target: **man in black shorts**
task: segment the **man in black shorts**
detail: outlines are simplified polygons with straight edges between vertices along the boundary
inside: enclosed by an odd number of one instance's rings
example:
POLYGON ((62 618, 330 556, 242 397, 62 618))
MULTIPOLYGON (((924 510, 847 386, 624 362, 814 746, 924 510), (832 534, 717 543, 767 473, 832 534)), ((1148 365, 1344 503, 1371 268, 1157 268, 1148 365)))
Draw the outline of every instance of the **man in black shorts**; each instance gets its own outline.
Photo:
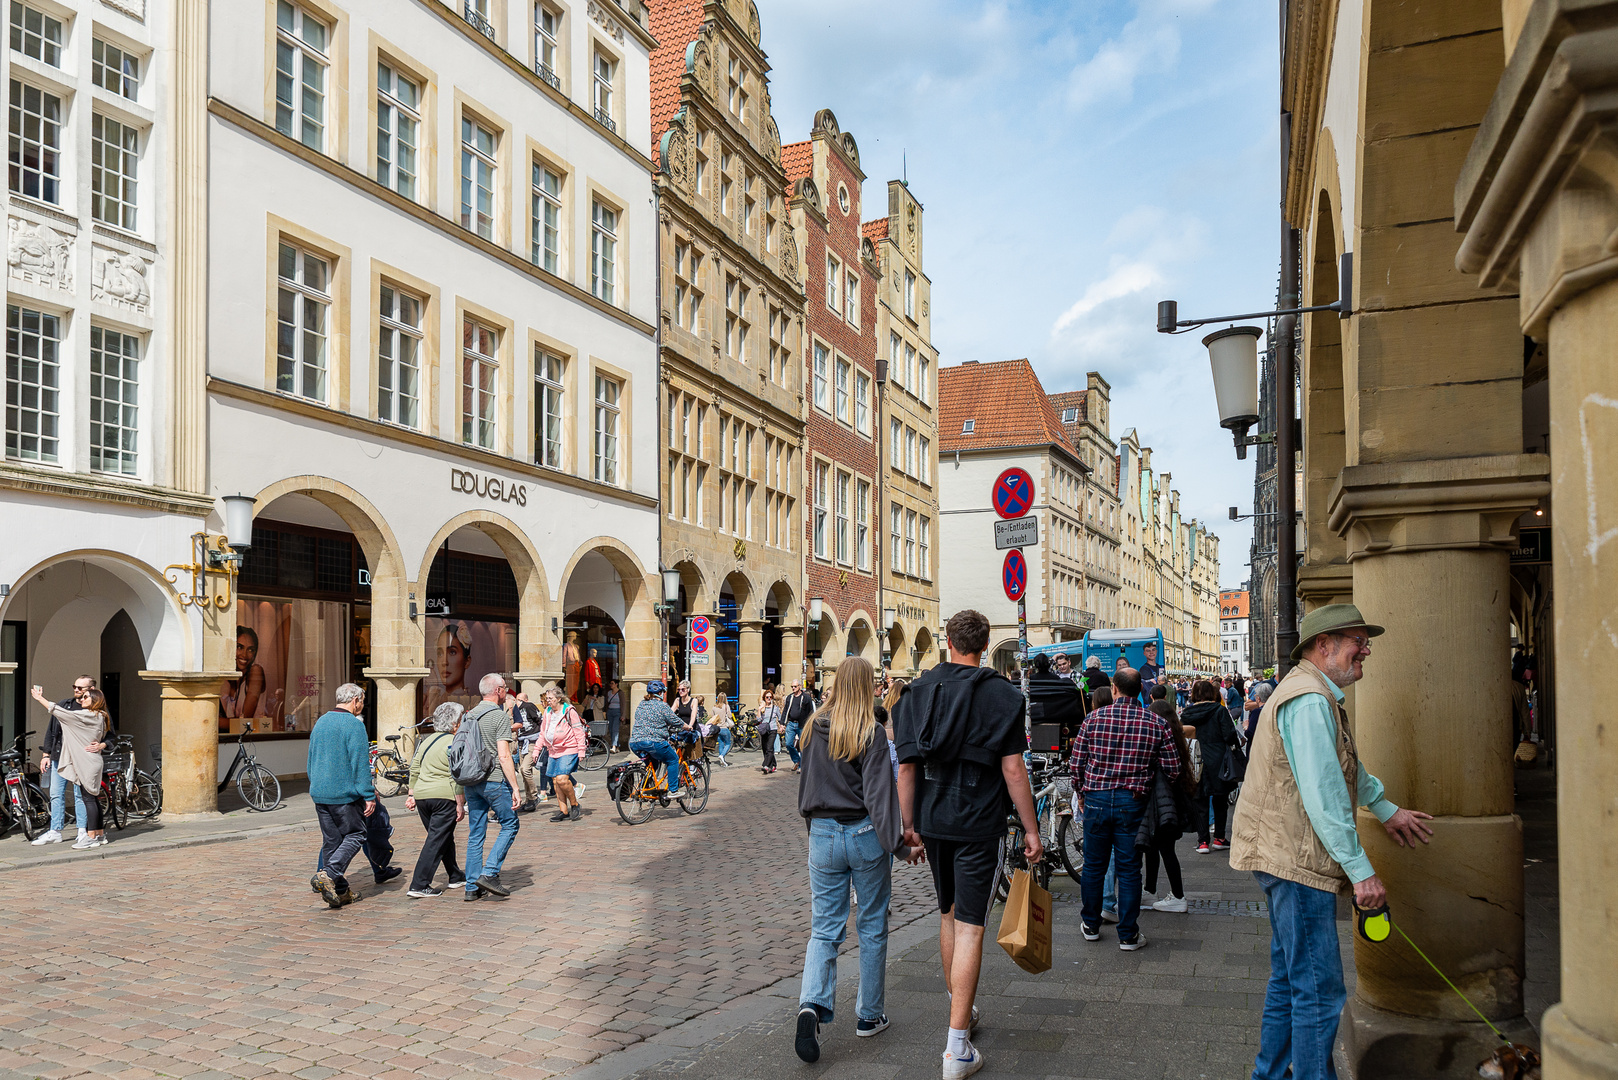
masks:
POLYGON ((951 994, 948 1043, 943 1059, 943 1080, 961 1080, 981 1070, 984 1056, 969 1042, 977 1011, 973 1004, 981 964, 985 919, 990 905, 998 842, 1005 835, 1006 819, 1014 805, 1025 829, 1025 855, 1033 863, 1043 855, 1028 776, 1022 756, 1027 744, 1021 691, 992 669, 979 666, 991 630, 987 618, 970 609, 955 613, 945 627, 951 662, 934 667, 916 679, 894 708, 895 744, 899 762, 898 788, 906 844, 923 844, 932 871, 941 915, 940 944, 945 980, 951 994))

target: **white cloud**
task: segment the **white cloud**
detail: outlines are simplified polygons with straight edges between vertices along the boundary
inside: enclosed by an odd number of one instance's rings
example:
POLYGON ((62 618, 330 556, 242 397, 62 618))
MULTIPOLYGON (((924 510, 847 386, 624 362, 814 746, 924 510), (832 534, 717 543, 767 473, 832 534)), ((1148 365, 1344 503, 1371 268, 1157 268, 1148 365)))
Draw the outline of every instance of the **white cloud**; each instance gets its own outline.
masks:
POLYGON ((1129 296, 1161 283, 1162 277, 1154 265, 1144 262, 1129 262, 1118 266, 1104 278, 1090 285, 1079 299, 1057 318, 1051 330, 1053 336, 1060 335, 1075 323, 1107 302, 1129 296))

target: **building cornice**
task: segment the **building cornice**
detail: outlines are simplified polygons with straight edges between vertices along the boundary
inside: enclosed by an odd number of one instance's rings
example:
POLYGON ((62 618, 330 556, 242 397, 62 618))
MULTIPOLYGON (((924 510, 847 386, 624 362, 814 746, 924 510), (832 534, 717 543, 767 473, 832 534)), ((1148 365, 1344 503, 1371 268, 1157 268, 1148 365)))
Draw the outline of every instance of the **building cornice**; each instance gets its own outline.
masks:
POLYGON ((1283 200, 1285 220, 1302 229, 1307 222, 1311 200, 1317 138, 1322 122, 1340 0, 1304 0, 1282 7, 1290 15, 1284 29, 1286 45, 1282 71, 1282 108, 1291 112, 1291 145, 1282 149, 1287 154, 1283 200))
POLYGON ((98 503, 118 504, 185 516, 207 517, 215 508, 214 500, 207 496, 165 487, 133 484, 94 474, 70 473, 9 463, 0 463, 0 489, 46 495, 98 503))
POLYGON ((210 114, 294 157, 428 225, 449 237, 505 263, 513 269, 648 336, 654 334, 654 327, 625 311, 603 301, 565 279, 553 274, 383 186, 364 174, 311 149, 217 97, 209 99, 208 110, 210 114))
POLYGON ((603 500, 644 507, 657 507, 659 499, 543 467, 399 426, 339 411, 308 400, 210 376, 207 385, 210 394, 284 412, 386 441, 440 453, 489 470, 522 477, 554 486, 570 488, 603 500))

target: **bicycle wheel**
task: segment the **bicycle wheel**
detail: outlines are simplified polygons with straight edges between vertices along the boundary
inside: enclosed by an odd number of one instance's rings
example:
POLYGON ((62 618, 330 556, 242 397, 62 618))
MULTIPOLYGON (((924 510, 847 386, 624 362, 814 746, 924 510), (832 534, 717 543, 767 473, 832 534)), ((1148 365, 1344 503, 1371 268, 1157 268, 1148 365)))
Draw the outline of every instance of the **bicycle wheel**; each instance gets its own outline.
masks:
POLYGON ((637 825, 649 820, 656 805, 656 799, 645 797, 642 793, 648 780, 646 766, 636 765, 626 770, 617 789, 613 793, 614 802, 620 817, 626 824, 637 825))
POLYGON ((1060 819, 1057 834, 1057 844, 1061 861, 1067 875, 1075 882, 1079 882, 1083 864, 1082 824, 1069 815, 1060 819))
POLYGON ((121 790, 117 781, 103 788, 100 799, 103 817, 103 826, 108 818, 120 832, 125 828, 128 818, 121 790))
POLYGON ((162 788, 160 783, 144 771, 137 769, 134 773, 134 785, 128 799, 128 812, 133 816, 148 820, 156 817, 161 812, 162 798, 162 788))
POLYGON ((20 786, 21 795, 17 796, 17 801, 10 802, 9 809, 21 826, 25 839, 31 841, 43 831, 33 810, 30 798, 42 799, 37 790, 25 778, 20 786))
POLYGON ((269 769, 255 762, 249 762, 239 772, 236 779, 237 789, 243 800, 250 808, 260 811, 271 811, 280 805, 281 793, 279 781, 269 769))
POLYGON ((581 763, 581 768, 586 771, 597 771, 605 767, 608 763, 610 755, 605 740, 592 736, 588 741, 586 753, 581 763))
POLYGON ((372 763, 375 792, 379 797, 392 797, 401 794, 408 786, 409 767, 390 749, 377 751, 372 763))
POLYGON ((1020 825, 1010 826, 1000 842, 1000 856, 994 881, 994 900, 1002 903, 1009 895, 1011 879, 1015 869, 1027 869, 1023 851, 1023 831, 1020 825))
POLYGON ((706 807, 709 794, 709 779, 707 765, 701 761, 687 765, 684 779, 685 783, 680 801, 682 809, 688 814, 693 815, 701 813, 706 807))

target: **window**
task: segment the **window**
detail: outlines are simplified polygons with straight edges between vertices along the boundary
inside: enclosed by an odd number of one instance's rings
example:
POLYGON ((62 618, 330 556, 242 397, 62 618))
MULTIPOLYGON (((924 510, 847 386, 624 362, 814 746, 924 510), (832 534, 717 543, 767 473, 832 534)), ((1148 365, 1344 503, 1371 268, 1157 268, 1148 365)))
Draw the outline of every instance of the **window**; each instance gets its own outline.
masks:
POLYGON ((140 63, 139 58, 116 46, 97 38, 92 40, 92 81, 94 85, 133 101, 138 96, 140 63))
POLYGON ((870 570, 869 531, 869 513, 871 486, 868 481, 860 480, 856 484, 854 532, 855 565, 861 570, 870 570))
POLYGON ((774 253, 776 249, 775 227, 777 210, 775 193, 767 188, 765 194, 765 215, 763 228, 764 250, 768 253, 774 253))
POLYGON ((420 353, 422 341, 422 300, 386 284, 380 288, 377 386, 378 390, 378 418, 414 428, 419 425, 420 378, 420 353))
POLYGON ((7 311, 6 363, 6 457, 43 462, 57 462, 59 449, 58 425, 59 417, 61 320, 59 316, 8 304, 7 311))
POLYGON ((813 400, 815 406, 823 411, 830 411, 828 379, 829 352, 825 347, 817 342, 813 349, 813 400))
POLYGON ((905 448, 904 453, 904 470, 907 475, 914 477, 918 475, 916 464, 916 431, 907 427, 904 433, 905 448))
POLYGON ((539 2, 535 7, 535 61, 536 73, 554 88, 560 89, 560 80, 556 72, 559 51, 560 15, 544 4, 539 2))
POLYGON ((592 67, 593 75, 593 100, 595 119, 611 130, 616 132, 616 124, 613 118, 613 81, 616 64, 610 56, 598 51, 594 56, 592 67))
POLYGON ((496 39, 495 27, 491 21, 490 0, 465 0, 462 9, 465 20, 492 42, 496 39))
POLYGON ((531 221, 531 261, 553 274, 560 274, 560 239, 562 214, 561 197, 562 180, 559 174, 536 160, 532 166, 531 221))
POLYGON ((707 132, 699 128, 696 133, 695 142, 696 157, 695 174, 696 190, 698 194, 707 194, 709 189, 707 173, 708 159, 707 148, 707 132))
POLYGON ((127 475, 135 474, 137 461, 139 340, 135 336, 92 326, 91 332, 90 425, 90 458, 92 470, 127 475))
POLYGON ((892 380, 899 385, 903 385, 903 373, 901 365, 902 345, 899 335, 894 333, 890 333, 890 345, 889 352, 890 370, 889 375, 892 380))
POLYGON ((968 419, 963 422, 962 433, 965 434, 970 434, 974 433, 975 427, 975 419, 968 419))
POLYGON ((594 201, 592 205, 591 294, 608 303, 614 303, 618 213, 599 201, 594 201))
POLYGON ((907 342, 904 349, 904 380, 903 384, 914 392, 916 385, 915 379, 917 352, 914 346, 907 342))
POLYGON ((773 306, 769 308, 768 322, 769 344, 769 369, 766 375, 773 381, 785 386, 787 375, 788 352, 784 342, 788 320, 782 310, 773 306))
POLYGON ((1061 422, 1065 424, 1077 423, 1079 412, 1077 408, 1067 408, 1062 411, 1061 418, 1061 422))
POLYGON ((831 310, 841 313, 840 289, 842 278, 842 270, 840 261, 834 256, 828 254, 827 258, 826 281, 826 304, 831 310))
POLYGON ((893 572, 898 573, 903 571, 901 558, 902 548, 902 534, 903 510, 899 503, 892 503, 890 509, 890 547, 888 555, 888 567, 893 572))
POLYGON ((599 373, 595 377, 594 434, 595 450, 594 459, 594 479, 601 483, 615 485, 619 483, 618 454, 621 383, 617 380, 599 373))
POLYGON ((850 562, 850 496, 851 478, 849 474, 839 471, 836 478, 836 560, 844 564, 850 562))
POLYGON ((330 267, 325 259, 287 243, 280 243, 278 253, 277 391, 325 402, 326 396, 328 320, 331 302, 329 290, 330 267))
POLYGON ((378 62, 377 133, 377 182, 414 201, 416 194, 417 164, 416 159, 420 121, 420 89, 415 82, 397 72, 387 64, 378 62))
POLYGON ((747 118, 747 72, 738 58, 732 57, 728 63, 728 93, 727 100, 730 111, 744 122, 747 118))
POLYGON ((98 114, 92 116, 91 151, 91 212, 96 220, 127 230, 134 230, 136 225, 136 192, 139 137, 139 130, 98 114))
POLYGON ((728 172, 730 165, 730 156, 726 154, 722 156, 720 182, 719 211, 721 215, 727 217, 731 216, 733 203, 732 192, 732 182, 728 172))
POLYGON ((744 192, 742 212, 742 221, 744 232, 751 236, 754 230, 755 208, 755 200, 753 196, 754 178, 746 177, 744 181, 744 192))
POLYGON ((913 576, 916 571, 916 562, 915 535, 917 520, 917 515, 914 511, 906 510, 905 515, 904 560, 903 564, 905 573, 913 576))
POLYGON ((860 278, 852 273, 848 273, 845 280, 845 317, 847 322, 857 329, 860 324, 860 308, 859 304, 860 278))
POLYGON ((468 316, 463 323, 462 388, 462 441, 492 451, 495 447, 496 425, 496 399, 498 368, 497 351, 498 331, 468 316))
POLYGON ((749 292, 735 276, 727 275, 725 292, 726 300, 726 317, 725 332, 726 352, 730 357, 746 363, 746 344, 750 325, 745 317, 749 292))
POLYGON ((915 316, 915 292, 916 280, 915 275, 907 268, 904 274, 904 305, 905 315, 913 320, 915 316))
POLYGON ((918 383, 914 390, 917 396, 924 404, 930 402, 930 393, 931 365, 927 356, 923 352, 919 357, 918 383))
POLYGON ((855 379, 855 427, 863 435, 869 437, 871 433, 870 389, 871 385, 870 377, 863 372, 859 372, 855 379))
POLYGON ((277 0, 276 107, 275 125, 277 130, 318 151, 323 150, 325 90, 327 67, 328 27, 288 0, 277 0))
POLYGON ((63 27, 60 21, 34 8, 13 0, 10 5, 10 46, 12 50, 55 67, 60 67, 63 38, 63 27))
POLYGON ((900 420, 890 417, 889 443, 890 447, 890 466, 898 470, 903 467, 902 448, 902 433, 903 429, 900 420))
POLYGON ((919 479, 924 483, 930 483, 930 439, 922 435, 919 439, 918 451, 919 479))
POLYGON ((846 361, 839 358, 836 362, 835 371, 835 416, 839 420, 849 424, 852 420, 850 413, 850 364, 846 361))
POLYGON ((496 167, 497 134, 468 117, 462 117, 460 225, 491 241, 494 228, 494 175, 496 167))
MULTIPOLYGON (((694 404, 692 400, 688 398, 683 400, 681 408, 680 431, 680 448, 683 453, 691 453, 691 420, 694 404)), ((697 451, 700 455, 700 445, 697 451)))
POLYGON ((814 490, 813 549, 815 557, 823 559, 827 558, 827 488, 829 476, 829 468, 826 464, 817 462, 814 467, 814 490))
POLYGON ((54 204, 60 203, 62 105, 60 98, 13 78, 9 83, 8 184, 11 191, 54 204))

